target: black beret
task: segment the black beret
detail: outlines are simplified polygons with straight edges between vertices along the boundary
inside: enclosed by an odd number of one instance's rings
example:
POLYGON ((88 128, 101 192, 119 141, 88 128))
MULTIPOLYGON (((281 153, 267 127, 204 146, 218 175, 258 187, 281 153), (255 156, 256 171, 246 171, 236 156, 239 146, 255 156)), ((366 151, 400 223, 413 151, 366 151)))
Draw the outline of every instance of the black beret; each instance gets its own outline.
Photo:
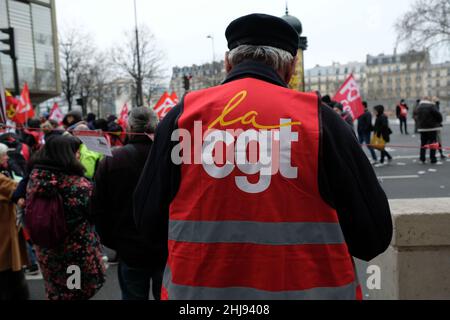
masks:
POLYGON ((239 18, 230 23, 225 33, 228 43, 228 48, 231 50, 241 45, 255 45, 270 46, 285 50, 295 56, 296 56, 299 45, 299 35, 291 25, 279 17, 263 14, 251 14, 239 18))

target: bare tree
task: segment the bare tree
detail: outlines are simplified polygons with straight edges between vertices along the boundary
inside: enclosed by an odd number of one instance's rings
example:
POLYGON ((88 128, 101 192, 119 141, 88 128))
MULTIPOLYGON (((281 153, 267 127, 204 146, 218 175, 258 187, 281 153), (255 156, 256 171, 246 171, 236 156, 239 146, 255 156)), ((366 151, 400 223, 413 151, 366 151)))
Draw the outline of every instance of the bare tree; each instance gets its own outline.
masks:
MULTIPOLYGON (((135 30, 126 32, 124 37, 125 41, 115 47, 112 51, 112 59, 113 63, 117 68, 118 73, 131 80, 135 83, 135 89, 139 86, 140 82, 143 86, 143 92, 151 95, 153 90, 165 75, 162 66, 163 58, 163 54, 158 48, 155 37, 146 26, 139 27, 139 45, 140 69, 138 65, 136 39, 135 30)), ((138 96, 135 101, 139 101, 138 96)))
POLYGON ((109 62, 105 53, 99 53, 95 59, 95 63, 91 67, 91 71, 90 73, 93 78, 94 85, 91 91, 91 98, 88 103, 90 106, 93 113, 94 111, 94 106, 96 106, 97 112, 97 116, 100 117, 103 106, 105 99, 107 85, 111 80, 112 70, 109 62))
POLYGON ((403 17, 399 19, 395 26, 398 36, 398 42, 408 44, 412 48, 418 48, 429 49, 444 45, 450 45, 450 0, 417 0, 409 11, 403 17))
POLYGON ((62 82, 63 92, 68 103, 69 111, 72 110, 73 99, 79 92, 82 81, 84 81, 84 75, 93 55, 94 49, 90 36, 84 33, 77 28, 72 28, 59 35, 62 82))
POLYGON ((77 92, 82 102, 82 111, 83 115, 87 115, 87 108, 90 103, 91 105, 93 93, 96 83, 96 75, 99 71, 94 62, 89 64, 85 65, 79 76, 79 86, 77 92))

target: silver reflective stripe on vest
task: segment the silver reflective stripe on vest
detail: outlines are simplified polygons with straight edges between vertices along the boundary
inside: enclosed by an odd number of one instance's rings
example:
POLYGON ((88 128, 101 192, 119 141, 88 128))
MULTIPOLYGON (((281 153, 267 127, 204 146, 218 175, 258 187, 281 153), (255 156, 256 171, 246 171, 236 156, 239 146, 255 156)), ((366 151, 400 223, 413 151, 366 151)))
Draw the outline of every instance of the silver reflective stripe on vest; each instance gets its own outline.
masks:
POLYGON ((169 239, 174 241, 194 243, 247 243, 263 245, 294 245, 317 244, 344 244, 345 242, 341 228, 338 223, 277 223, 243 222, 231 221, 209 222, 181 221, 171 220, 169 224, 169 239))
POLYGON ((164 275, 164 286, 168 292, 169 300, 356 300, 356 290, 357 284, 354 282, 346 286, 330 288, 315 288, 307 290, 274 292, 255 289, 253 288, 234 287, 226 288, 216 288, 198 287, 177 285, 172 282, 172 276, 169 267, 166 267, 164 275))

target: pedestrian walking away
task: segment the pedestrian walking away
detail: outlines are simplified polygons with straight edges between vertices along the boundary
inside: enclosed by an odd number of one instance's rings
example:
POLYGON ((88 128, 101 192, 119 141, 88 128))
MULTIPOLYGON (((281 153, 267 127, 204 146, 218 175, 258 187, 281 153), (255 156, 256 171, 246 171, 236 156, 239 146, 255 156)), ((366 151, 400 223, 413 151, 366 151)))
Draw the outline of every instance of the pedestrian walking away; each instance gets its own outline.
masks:
POLYGON ((59 135, 49 138, 43 149, 34 155, 30 164, 30 174, 26 198, 26 227, 30 230, 31 239, 35 245, 36 253, 45 283, 46 296, 50 300, 84 300, 92 298, 101 288, 105 280, 105 267, 102 260, 101 248, 98 236, 95 232, 89 213, 89 204, 92 191, 92 183, 84 177, 84 169, 79 160, 79 150, 81 143, 76 137, 59 135), (74 290, 67 285, 71 266, 77 266, 81 275, 78 290, 74 290))
POLYGON ((408 135, 408 127, 407 120, 409 109, 409 108, 404 99, 402 99, 400 103, 397 105, 396 110, 396 115, 400 122, 400 128, 401 134, 405 134, 408 135))
POLYGON ((386 144, 390 142, 390 135, 393 133, 389 126, 389 121, 387 117, 384 112, 385 110, 384 106, 379 105, 374 107, 374 110, 376 114, 376 121, 374 127, 374 136, 382 138, 384 142, 383 147, 379 148, 381 153, 380 164, 384 164, 386 156, 389 162, 393 160, 393 157, 387 152, 386 148, 386 144))
POLYGON ((368 109, 367 102, 363 102, 364 109, 364 113, 358 119, 358 124, 357 128, 359 140, 360 145, 366 145, 371 155, 375 164, 377 161, 377 156, 374 149, 370 146, 371 140, 371 134, 373 130, 372 115, 368 109))
POLYGON ((188 93, 177 106, 168 113, 158 126, 153 147, 134 195, 134 214, 138 229, 148 242, 168 242, 168 256, 161 295, 163 299, 201 300, 222 299, 238 300, 251 299, 362 299, 361 288, 358 282, 352 256, 368 261, 383 253, 389 246, 392 236, 392 222, 388 202, 371 165, 350 126, 331 109, 322 104, 317 93, 306 94, 287 88, 294 73, 299 45, 299 34, 283 19, 263 14, 251 14, 232 21, 225 32, 229 50, 225 57, 226 79, 222 85, 188 93))
POLYGON ((95 177, 95 187, 92 202, 92 212, 102 243, 108 247, 117 251, 119 259, 118 276, 123 300, 149 300, 150 284, 151 284, 154 300, 160 300, 163 273, 167 256, 167 243, 163 241, 147 243, 145 238, 139 234, 134 221, 132 196, 153 144, 148 135, 154 134, 158 120, 156 114, 148 108, 141 107, 132 109, 128 119, 128 131, 132 133, 129 138, 126 146, 113 150, 113 157, 104 158, 99 164, 95 177))
MULTIPOLYGON (((420 101, 419 106, 416 111, 417 116, 418 130, 421 136, 420 162, 425 163, 426 161, 426 156, 427 150, 426 146, 428 146, 438 143, 438 134, 442 129, 443 118, 436 105, 430 98, 426 98, 420 101)), ((430 152, 430 160, 432 164, 436 164, 438 161, 436 155, 436 148, 429 148, 430 152)))

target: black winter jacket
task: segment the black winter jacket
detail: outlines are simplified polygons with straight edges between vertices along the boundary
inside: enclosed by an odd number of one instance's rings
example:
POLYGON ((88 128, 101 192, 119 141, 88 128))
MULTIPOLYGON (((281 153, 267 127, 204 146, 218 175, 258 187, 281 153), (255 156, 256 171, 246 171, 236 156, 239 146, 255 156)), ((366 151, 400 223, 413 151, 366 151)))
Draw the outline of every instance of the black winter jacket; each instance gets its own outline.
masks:
POLYGON ((378 116, 375 123, 374 130, 374 134, 378 136, 380 136, 381 135, 386 142, 390 142, 390 136, 392 132, 389 126, 389 121, 386 115, 382 114, 383 115, 378 116))
POLYGON ((145 243, 136 228, 133 216, 133 203, 132 196, 153 143, 148 136, 134 136, 126 146, 113 150, 113 157, 106 157, 99 163, 94 180, 94 193, 92 199, 91 208, 97 230, 103 244, 117 251, 121 260, 131 267, 138 268, 145 268, 162 267, 166 259, 165 254, 165 243, 161 245, 154 243, 145 243))
POLYGON ((442 115, 437 108, 435 104, 429 103, 421 103, 415 112, 415 116, 417 121, 417 127, 420 131, 420 129, 431 129, 438 128, 442 127, 443 118, 442 115))
POLYGON ((358 120, 358 134, 371 133, 369 132, 373 131, 372 118, 372 114, 368 111, 366 111, 363 115, 362 114, 358 120))

